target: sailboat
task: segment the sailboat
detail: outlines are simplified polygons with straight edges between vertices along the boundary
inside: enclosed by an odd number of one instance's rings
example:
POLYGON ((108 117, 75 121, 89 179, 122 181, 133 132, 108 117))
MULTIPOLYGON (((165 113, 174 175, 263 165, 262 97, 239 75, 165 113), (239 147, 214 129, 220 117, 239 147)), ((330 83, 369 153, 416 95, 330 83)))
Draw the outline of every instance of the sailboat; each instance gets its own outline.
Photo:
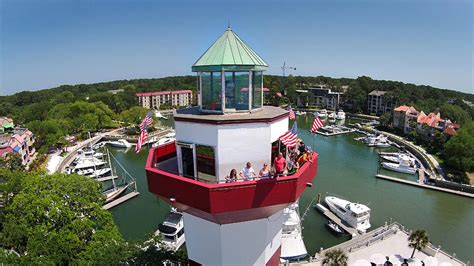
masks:
MULTIPOLYGON (((113 177, 112 182, 113 186, 103 192, 106 198, 105 202, 107 203, 113 200, 126 191, 129 185, 127 182, 126 182, 119 186, 116 185, 115 180, 113 177)), ((111 167, 113 169, 111 164, 109 151, 107 151, 108 156, 108 162, 111 167)), ((112 169, 112 174, 113 175, 114 174, 112 169)))

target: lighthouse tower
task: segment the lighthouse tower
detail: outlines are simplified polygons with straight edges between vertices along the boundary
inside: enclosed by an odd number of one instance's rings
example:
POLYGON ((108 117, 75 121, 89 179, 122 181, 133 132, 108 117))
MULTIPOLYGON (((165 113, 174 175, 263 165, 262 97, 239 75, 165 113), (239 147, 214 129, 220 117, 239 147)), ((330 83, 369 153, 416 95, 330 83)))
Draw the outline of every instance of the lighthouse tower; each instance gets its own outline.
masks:
POLYGON ((263 73, 268 67, 264 60, 238 37, 229 27, 223 34, 192 66, 192 70, 198 74, 199 102, 197 107, 178 110, 175 115, 176 142, 151 149, 146 165, 146 172, 149 191, 183 212, 188 256, 191 265, 277 265, 280 258, 283 209, 298 200, 306 187, 316 177, 318 156, 315 152, 311 163, 306 161, 294 175, 226 183, 226 177, 235 168, 238 174, 249 161, 257 173, 266 162, 270 166, 278 149, 278 138, 288 131, 288 112, 278 107, 263 106, 263 73))

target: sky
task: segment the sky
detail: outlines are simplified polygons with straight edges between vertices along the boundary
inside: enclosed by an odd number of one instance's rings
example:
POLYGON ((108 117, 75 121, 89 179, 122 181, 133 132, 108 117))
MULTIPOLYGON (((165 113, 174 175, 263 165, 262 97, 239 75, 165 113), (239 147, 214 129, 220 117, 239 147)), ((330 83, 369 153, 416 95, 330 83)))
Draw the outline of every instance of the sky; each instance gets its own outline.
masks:
POLYGON ((354 78, 364 75, 377 79, 394 80, 474 93, 473 44, 473 0, 363 0, 253 1, 249 0, 213 1, 89 0, 72 1, 66 0, 0 0, 0 95, 6 95, 25 90, 37 90, 67 84, 91 83, 124 79, 151 78, 192 74, 191 66, 199 57, 226 29, 229 23, 234 31, 269 64, 268 74, 281 75, 283 62, 297 68, 287 74, 354 78))

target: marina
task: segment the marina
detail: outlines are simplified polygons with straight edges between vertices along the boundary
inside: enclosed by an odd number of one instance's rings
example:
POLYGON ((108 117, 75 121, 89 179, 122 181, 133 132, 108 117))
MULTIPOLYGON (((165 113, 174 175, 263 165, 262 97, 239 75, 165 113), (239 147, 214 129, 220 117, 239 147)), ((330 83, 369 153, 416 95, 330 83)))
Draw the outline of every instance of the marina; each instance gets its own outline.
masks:
MULTIPOLYGON (((456 252, 457 256, 465 261, 474 261, 469 248, 472 243, 472 238, 466 237, 465 233, 471 230, 470 224, 474 217, 474 202, 469 198, 424 188, 404 185, 380 178, 375 177, 379 165, 378 150, 353 139, 359 135, 353 133, 327 138, 323 136, 311 134, 308 130, 314 117, 308 115, 298 117, 299 130, 298 135, 307 145, 315 148, 321 155, 318 176, 313 182, 313 187, 304 193, 299 202, 301 208, 305 208, 318 193, 325 194, 327 191, 363 202, 368 202, 372 211, 371 223, 374 228, 381 226, 391 218, 400 222, 412 229, 423 228, 427 231, 432 242, 440 245, 449 253, 456 252), (444 237, 446 230, 450 232, 451 238, 444 237)), ((111 148, 111 152, 136 178, 140 196, 111 209, 115 220, 125 238, 129 240, 145 239, 147 234, 154 232, 159 224, 164 220, 169 212, 169 205, 159 200, 147 191, 147 185, 143 168, 147 155, 147 148, 137 156, 132 150, 125 152, 119 149, 111 148), (141 226, 137 227, 138 222, 141 226)), ((350 239, 350 235, 344 235, 336 236, 326 228, 327 218, 316 211, 310 211, 302 221, 303 235, 308 254, 314 254, 322 248, 327 248, 350 239)), ((401 173, 388 174, 403 179, 413 178, 401 173)), ((167 126, 173 126, 173 118, 159 122, 167 126)), ((380 173, 387 175, 386 170, 380 173)), ((346 123, 352 121, 346 118, 346 123)))
POLYGON ((318 203, 316 208, 326 217, 331 221, 338 225, 340 227, 346 232, 348 233, 353 237, 358 236, 359 234, 356 229, 348 226, 344 224, 340 218, 336 216, 333 212, 323 206, 319 203, 318 203))

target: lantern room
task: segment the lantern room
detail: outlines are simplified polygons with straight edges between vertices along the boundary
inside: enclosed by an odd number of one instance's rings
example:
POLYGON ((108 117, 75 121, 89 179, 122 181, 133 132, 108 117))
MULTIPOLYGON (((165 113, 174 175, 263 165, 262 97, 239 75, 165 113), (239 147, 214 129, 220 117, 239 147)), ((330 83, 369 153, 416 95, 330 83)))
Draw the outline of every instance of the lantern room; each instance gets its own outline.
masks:
POLYGON ((199 95, 199 102, 200 110, 205 113, 223 114, 227 113, 244 112, 249 112, 262 109, 263 101, 263 71, 266 71, 268 67, 267 63, 254 51, 241 40, 230 27, 229 27, 199 59, 192 65, 192 71, 198 73, 199 95))

